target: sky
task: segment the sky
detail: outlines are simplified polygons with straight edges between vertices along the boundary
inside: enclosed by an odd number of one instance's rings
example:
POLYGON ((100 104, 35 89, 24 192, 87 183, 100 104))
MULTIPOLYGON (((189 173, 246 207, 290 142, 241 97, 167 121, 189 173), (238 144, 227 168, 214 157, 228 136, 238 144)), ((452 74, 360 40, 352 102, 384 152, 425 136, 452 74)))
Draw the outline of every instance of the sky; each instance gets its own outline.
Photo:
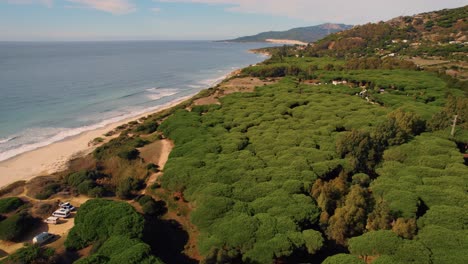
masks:
POLYGON ((394 17, 448 8, 453 8, 468 5, 468 0, 0 0, 0 41, 75 41, 98 40, 218 40, 250 35, 269 30, 285 30, 295 27, 310 26, 325 23, 342 23, 354 25, 388 20, 394 17))

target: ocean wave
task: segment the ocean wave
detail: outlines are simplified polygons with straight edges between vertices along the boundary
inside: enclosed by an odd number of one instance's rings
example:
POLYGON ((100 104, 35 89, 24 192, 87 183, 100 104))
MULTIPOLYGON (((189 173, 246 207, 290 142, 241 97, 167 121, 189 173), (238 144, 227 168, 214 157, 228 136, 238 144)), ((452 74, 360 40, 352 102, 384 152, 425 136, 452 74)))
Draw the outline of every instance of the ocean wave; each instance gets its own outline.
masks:
MULTIPOLYGON (((231 72, 224 74, 221 76, 214 78, 206 79, 198 82, 199 85, 201 85, 201 88, 209 88, 215 86, 220 83, 229 76, 231 72)), ((225 72, 224 70, 223 72, 225 72)))
POLYGON ((122 99, 130 97, 144 93, 144 91, 137 91, 126 95, 124 95, 118 98, 118 99, 122 99))
POLYGON ((175 88, 151 88, 145 90, 151 93, 146 95, 149 99, 153 100, 158 100, 165 97, 171 96, 176 94, 181 91, 180 90, 175 88))
POLYGON ((0 162, 14 157, 23 153, 31 151, 66 139, 90 131, 105 127, 105 126, 142 115, 146 113, 154 112, 158 110, 166 107, 174 103, 183 101, 195 94, 192 94, 187 96, 179 98, 165 104, 155 106, 141 109, 136 109, 131 112, 110 118, 107 119, 95 124, 74 128, 59 128, 55 127, 33 128, 28 129, 19 134, 9 137, 8 145, 6 146, 7 150, 0 150, 0 162))
POLYGON ((16 136, 11 136, 13 137, 9 137, 2 139, 0 139, 0 144, 3 144, 15 139, 16 138, 18 137, 16 136))
POLYGON ((189 84, 191 85, 187 85, 187 87, 195 89, 203 88, 205 86, 198 84, 189 84))
MULTIPOLYGON (((35 128, 31 128, 15 135, 10 136, 6 138, 0 139, 0 161, 6 160, 26 152, 34 150, 71 137, 79 135, 85 132, 105 127, 110 124, 151 112, 155 111, 177 101, 182 101, 182 98, 178 98, 168 103, 147 108, 141 107, 122 109, 113 109, 108 108, 101 112, 99 117, 82 118, 80 121, 88 122, 93 121, 94 124, 73 128, 53 127, 35 128)), ((154 87, 146 89, 141 92, 134 93, 121 97, 123 98, 143 93, 148 98, 153 101, 174 95, 184 91, 183 89, 171 88, 154 87)), ((201 89, 215 86, 227 77, 229 72, 215 78, 211 78, 192 83, 187 86, 194 90, 194 93, 201 89)), ((194 95, 194 94, 183 97, 185 99, 194 95)))

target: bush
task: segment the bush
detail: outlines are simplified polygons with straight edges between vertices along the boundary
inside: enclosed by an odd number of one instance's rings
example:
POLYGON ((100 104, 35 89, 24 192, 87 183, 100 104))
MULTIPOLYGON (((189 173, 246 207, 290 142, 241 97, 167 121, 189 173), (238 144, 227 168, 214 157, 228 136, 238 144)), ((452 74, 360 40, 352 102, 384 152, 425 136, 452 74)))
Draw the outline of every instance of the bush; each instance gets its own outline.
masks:
POLYGON ((160 260, 151 255, 151 250, 149 246, 140 240, 143 235, 144 224, 144 220, 142 216, 136 212, 132 206, 126 203, 100 199, 94 199, 87 202, 81 206, 75 219, 75 225, 71 230, 65 242, 66 248, 81 249, 93 243, 102 243, 96 253, 86 258, 80 260, 76 263, 84 264, 109 263, 161 263, 160 260))
POLYGON ((130 177, 131 178, 126 178, 120 182, 117 186, 116 193, 118 197, 124 199, 128 199, 132 197, 134 191, 140 190, 143 186, 144 184, 142 180, 135 179, 130 177))
POLYGON ((49 198, 54 194, 55 194, 61 189, 61 185, 57 183, 52 183, 48 185, 40 192, 41 193, 36 194, 35 198, 41 200, 45 200, 49 198))
POLYGON ((83 171, 81 171, 70 174, 67 176, 65 178, 66 183, 74 187, 76 187, 84 181, 88 179, 87 173, 84 169, 83 171))
POLYGON ((95 183, 93 181, 89 180, 85 180, 77 186, 77 189, 80 194, 88 195, 89 192, 95 187, 95 183))
POLYGON ((347 254, 338 254, 327 258, 323 263, 324 264, 363 264, 366 262, 364 262, 358 258, 358 257, 347 254))
POLYGON ((0 214, 3 214, 11 212, 17 209, 23 205, 24 203, 20 198, 14 197, 10 197, 12 198, 6 198, 0 199, 0 214))
POLYGON ((133 207, 126 203, 100 199, 94 199, 87 202, 80 207, 75 219, 75 225, 70 232, 65 243, 66 247, 79 249, 96 241, 103 241, 114 235, 122 235, 131 238, 138 238, 142 236, 144 221, 142 217, 137 213, 133 207))
POLYGON ((95 198, 99 198, 103 197, 105 193, 105 189, 103 187, 99 186, 95 187, 90 190, 89 189, 88 196, 95 198))
POLYGON ((77 260, 79 261, 74 262, 74 264, 106 264, 109 262, 109 258, 105 256, 97 254, 95 254, 88 257, 77 260))
POLYGON ((138 158, 140 153, 137 149, 127 149, 122 151, 117 154, 120 158, 130 160, 134 160, 138 158))
POLYGON ((136 131, 139 132, 146 134, 150 134, 156 132, 158 127, 156 122, 146 122, 136 128, 136 131))
POLYGON ((0 222, 0 240, 7 240, 11 241, 16 239, 23 235, 26 231, 34 225, 34 219, 28 213, 23 212, 10 216, 10 217, 0 222))
POLYGON ((46 247, 41 247, 38 245, 28 245, 18 250, 6 258, 2 263, 7 264, 15 264, 19 263, 24 264, 37 264, 44 263, 51 264, 55 263, 53 257, 55 253, 54 249, 46 247))
POLYGON ((153 163, 151 163, 147 165, 146 168, 148 171, 159 172, 159 166, 153 163))
POLYGON ((165 211, 165 203, 162 201, 156 201, 150 196, 146 195, 141 197, 138 199, 138 203, 142 206, 143 213, 147 215, 162 215, 165 211))

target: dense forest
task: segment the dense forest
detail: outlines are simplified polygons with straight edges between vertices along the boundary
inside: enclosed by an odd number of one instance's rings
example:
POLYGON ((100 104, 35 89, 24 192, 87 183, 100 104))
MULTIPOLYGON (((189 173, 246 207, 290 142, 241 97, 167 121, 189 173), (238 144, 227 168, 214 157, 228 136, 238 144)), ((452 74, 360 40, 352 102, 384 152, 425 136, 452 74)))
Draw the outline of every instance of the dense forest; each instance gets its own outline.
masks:
MULTIPOLYGON (((248 67, 216 87, 205 90, 193 98, 173 108, 127 124, 108 134, 111 139, 102 144, 103 138, 95 139, 99 147, 90 155, 73 161, 69 169, 36 190, 36 199, 48 199, 65 189, 73 193, 101 199, 92 199, 80 207, 64 246, 71 252, 91 247, 88 256, 75 263, 319 263, 334 264, 363 263, 468 264, 468 84, 463 78, 447 74, 447 68, 425 69, 407 57, 410 53, 421 55, 423 49, 437 47, 429 40, 431 31, 451 39, 454 32, 466 32, 466 7, 395 19, 386 23, 369 24, 331 35, 306 48, 291 46, 270 48, 271 58, 262 63, 248 67), (143 158, 143 153, 162 140, 170 140, 175 144, 162 172, 157 165, 143 158), (266 82, 249 92, 220 93, 223 84, 239 78, 266 82), (425 43, 415 48, 400 49, 398 56, 385 56, 393 39, 425 43), (174 247, 175 235, 166 231, 172 228, 183 233, 183 243, 195 242, 189 247, 174 247), (161 175, 155 183, 147 184, 148 177, 157 173, 161 175), (194 103, 205 98, 217 99, 206 104, 194 103)), ((0 199, 0 238, 14 239, 30 219, 23 201, 13 198, 0 199)), ((50 263, 53 250, 28 245, 2 262, 10 264, 27 257, 50 263)), ((466 45, 462 44, 453 51, 447 51, 448 45, 436 56, 459 63, 461 57, 466 57, 466 45)), ((429 52, 424 52, 425 59, 440 59, 429 52)))
MULTIPOLYGON (((466 210, 467 198, 466 193, 467 169, 457 144, 464 150, 466 143, 466 129, 451 139, 447 121, 441 128, 433 125, 441 115, 450 118, 448 103, 458 100, 461 107, 455 113, 466 113, 467 101, 461 90, 448 88, 445 82, 435 74, 408 70, 382 70, 323 72, 314 71, 325 83, 329 78, 351 80, 371 86, 384 87, 391 91, 376 95, 383 103, 370 103, 357 95, 363 88, 344 85, 310 85, 302 83, 289 72, 278 84, 257 88, 254 93, 232 95, 221 99, 221 107, 208 108, 203 111, 178 111, 158 128, 176 143, 162 180, 163 187, 174 191, 183 192, 185 199, 197 205, 190 219, 200 228, 199 244, 201 254, 207 256, 206 263, 257 263, 313 261, 334 253, 347 252, 362 258, 381 256, 376 263, 463 263, 467 256, 466 210), (433 96, 435 100, 425 100, 426 93, 433 96)), ((244 72, 257 76, 270 71, 274 64, 245 69, 244 72)), ((320 59, 315 59, 308 62, 319 69, 320 59)), ((289 67, 295 66, 290 58, 289 67)))

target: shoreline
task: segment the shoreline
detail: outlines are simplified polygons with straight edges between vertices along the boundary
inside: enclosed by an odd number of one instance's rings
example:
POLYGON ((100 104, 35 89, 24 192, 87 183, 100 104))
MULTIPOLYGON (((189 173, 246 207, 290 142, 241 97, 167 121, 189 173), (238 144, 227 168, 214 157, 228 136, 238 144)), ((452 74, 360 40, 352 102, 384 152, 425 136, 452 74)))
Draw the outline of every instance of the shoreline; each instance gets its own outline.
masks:
POLYGON ((98 137, 109 138, 103 135, 113 130, 119 126, 134 121, 138 120, 146 116, 160 112, 173 107, 191 98, 199 92, 199 91, 194 94, 182 97, 144 112, 133 117, 126 118, 122 120, 108 124, 102 127, 83 132, 77 135, 71 136, 44 146, 20 154, 0 162, 0 189, 1 189, 15 182, 23 180, 30 180, 35 177, 48 175, 67 169, 68 163, 71 159, 91 153, 98 145, 88 145, 93 140, 98 137))
POLYGON ((234 76, 243 68, 239 68, 215 80, 218 80, 208 87, 196 91, 192 94, 174 100, 162 105, 156 106, 134 116, 110 123, 98 128, 82 132, 76 135, 70 136, 60 140, 38 148, 21 153, 0 162, 0 189, 18 181, 28 181, 36 177, 48 175, 62 171, 67 169, 70 160, 91 153, 99 145, 89 145, 89 143, 97 137, 110 138, 103 135, 120 126, 147 116, 158 113, 176 106, 192 98, 201 91, 214 87, 225 80, 234 76))

